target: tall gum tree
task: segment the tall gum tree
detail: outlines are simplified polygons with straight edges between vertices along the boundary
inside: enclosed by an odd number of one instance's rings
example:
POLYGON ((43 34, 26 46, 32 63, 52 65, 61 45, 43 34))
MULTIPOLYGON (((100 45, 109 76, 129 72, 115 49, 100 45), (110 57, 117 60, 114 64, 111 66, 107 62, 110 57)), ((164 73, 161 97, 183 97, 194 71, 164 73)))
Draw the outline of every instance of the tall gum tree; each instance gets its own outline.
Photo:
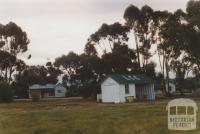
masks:
POLYGON ((113 50, 115 44, 120 45, 126 44, 128 40, 127 34, 129 31, 129 27, 123 25, 117 22, 109 25, 107 24, 102 24, 102 26, 93 34, 92 34, 88 40, 89 43, 95 45, 93 46, 97 45, 102 49, 103 53, 106 53, 113 50))
POLYGON ((21 54, 25 53, 28 49, 29 40, 25 31, 22 30, 19 26, 12 22, 11 22, 5 25, 0 24, 0 50, 1 56, 5 57, 8 59, 4 60, 1 59, 0 67, 1 69, 1 78, 2 76, 4 80, 10 83, 13 79, 13 74, 19 70, 17 70, 21 64, 18 63, 22 63, 20 59, 18 59, 19 54, 21 54))
POLYGON ((139 9, 135 6, 134 5, 130 5, 125 11, 124 14, 124 18, 126 21, 126 25, 128 25, 133 33, 134 35, 135 42, 137 54, 138 64, 144 72, 145 72, 150 59, 152 55, 150 51, 152 44, 154 44, 155 40, 156 28, 154 22, 154 12, 152 8, 146 5, 139 9))

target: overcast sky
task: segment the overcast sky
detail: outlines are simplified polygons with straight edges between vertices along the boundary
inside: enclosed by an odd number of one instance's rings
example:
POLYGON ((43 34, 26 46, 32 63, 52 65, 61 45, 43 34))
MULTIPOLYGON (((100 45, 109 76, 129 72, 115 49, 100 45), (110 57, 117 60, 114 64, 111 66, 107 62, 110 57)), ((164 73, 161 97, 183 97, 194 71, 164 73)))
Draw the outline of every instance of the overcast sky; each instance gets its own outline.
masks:
POLYGON ((47 59, 54 60, 54 58, 68 53, 69 51, 73 51, 77 53, 83 52, 84 46, 89 35, 94 32, 100 27, 102 23, 106 23, 110 24, 117 21, 124 23, 123 16, 124 10, 131 4, 135 5, 140 7, 146 4, 150 6, 155 10, 165 10, 174 11, 179 8, 185 10, 186 4, 188 0, 0 0, 0 23, 6 24, 10 21, 14 22, 21 27, 25 31, 26 31, 30 40, 29 49, 27 53, 32 55, 32 58, 25 62, 30 65, 35 64, 45 64, 47 61, 47 59))

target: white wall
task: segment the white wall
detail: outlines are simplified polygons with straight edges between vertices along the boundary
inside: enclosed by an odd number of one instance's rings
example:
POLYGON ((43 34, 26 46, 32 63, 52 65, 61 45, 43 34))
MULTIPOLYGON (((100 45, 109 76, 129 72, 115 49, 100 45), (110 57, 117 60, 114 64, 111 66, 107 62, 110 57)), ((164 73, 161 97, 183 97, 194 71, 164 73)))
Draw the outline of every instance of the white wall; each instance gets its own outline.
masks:
POLYGON ((129 94, 126 94, 125 91, 125 85, 124 84, 120 84, 120 91, 119 89, 120 93, 120 102, 126 102, 125 97, 130 96, 134 96, 134 98, 136 98, 135 91, 135 84, 129 84, 129 94))
POLYGON ((55 89, 55 97, 65 97, 66 93, 66 88, 65 88, 62 86, 56 86, 55 89), (60 90, 60 94, 59 92, 60 90))
POLYGON ((119 84, 117 82, 110 78, 107 78, 101 85, 102 103, 103 102, 111 102, 118 103, 120 102, 119 91, 119 84))
MULTIPOLYGON (((175 93, 176 91, 176 85, 174 83, 170 82, 169 83, 169 87, 171 88, 170 93, 175 93)), ((166 89, 168 93, 167 83, 166 86, 165 84, 166 88, 166 89)))
POLYGON ((172 83, 169 83, 169 85, 171 88, 170 94, 171 93, 175 93, 176 91, 176 85, 172 83))

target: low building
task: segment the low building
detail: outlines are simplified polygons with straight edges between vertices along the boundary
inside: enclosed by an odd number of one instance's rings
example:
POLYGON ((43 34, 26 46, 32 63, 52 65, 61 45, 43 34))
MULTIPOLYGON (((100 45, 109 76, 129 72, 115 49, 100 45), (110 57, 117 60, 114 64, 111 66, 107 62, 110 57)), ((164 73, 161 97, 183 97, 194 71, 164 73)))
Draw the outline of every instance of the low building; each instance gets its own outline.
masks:
POLYGON ((174 94, 176 91, 176 81, 174 79, 170 79, 169 82, 169 89, 167 83, 165 84, 166 88, 166 91, 172 94, 174 94))
POLYGON ((152 79, 145 75, 122 75, 116 74, 118 75, 109 75, 102 81, 101 86, 101 100, 102 102, 111 103, 109 102, 116 103, 124 103, 128 97, 133 97, 134 99, 141 100, 155 100, 154 82, 152 79))
POLYGON ((57 97, 57 98, 61 97, 65 97, 66 93, 66 88, 61 84, 59 83, 55 85, 53 84, 48 84, 44 85, 36 84, 29 86, 29 98, 31 98, 33 92, 34 93, 39 93, 41 98, 46 98, 57 97))

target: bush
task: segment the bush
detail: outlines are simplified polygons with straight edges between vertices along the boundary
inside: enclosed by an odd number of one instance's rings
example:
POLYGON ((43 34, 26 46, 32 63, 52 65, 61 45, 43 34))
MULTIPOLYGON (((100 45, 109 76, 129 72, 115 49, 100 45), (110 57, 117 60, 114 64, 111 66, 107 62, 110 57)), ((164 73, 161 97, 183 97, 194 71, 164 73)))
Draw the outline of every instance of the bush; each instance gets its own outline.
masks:
POLYGON ((14 81, 11 85, 11 87, 14 91, 13 90, 13 95, 18 97, 19 98, 28 98, 29 97, 28 92, 28 85, 20 83, 15 83, 14 81))
POLYGON ((8 83, 4 82, 0 82, 0 102, 12 102, 13 98, 13 92, 11 88, 8 83))
POLYGON ((40 92, 33 92, 31 93, 32 101, 36 102, 40 100, 40 92))

